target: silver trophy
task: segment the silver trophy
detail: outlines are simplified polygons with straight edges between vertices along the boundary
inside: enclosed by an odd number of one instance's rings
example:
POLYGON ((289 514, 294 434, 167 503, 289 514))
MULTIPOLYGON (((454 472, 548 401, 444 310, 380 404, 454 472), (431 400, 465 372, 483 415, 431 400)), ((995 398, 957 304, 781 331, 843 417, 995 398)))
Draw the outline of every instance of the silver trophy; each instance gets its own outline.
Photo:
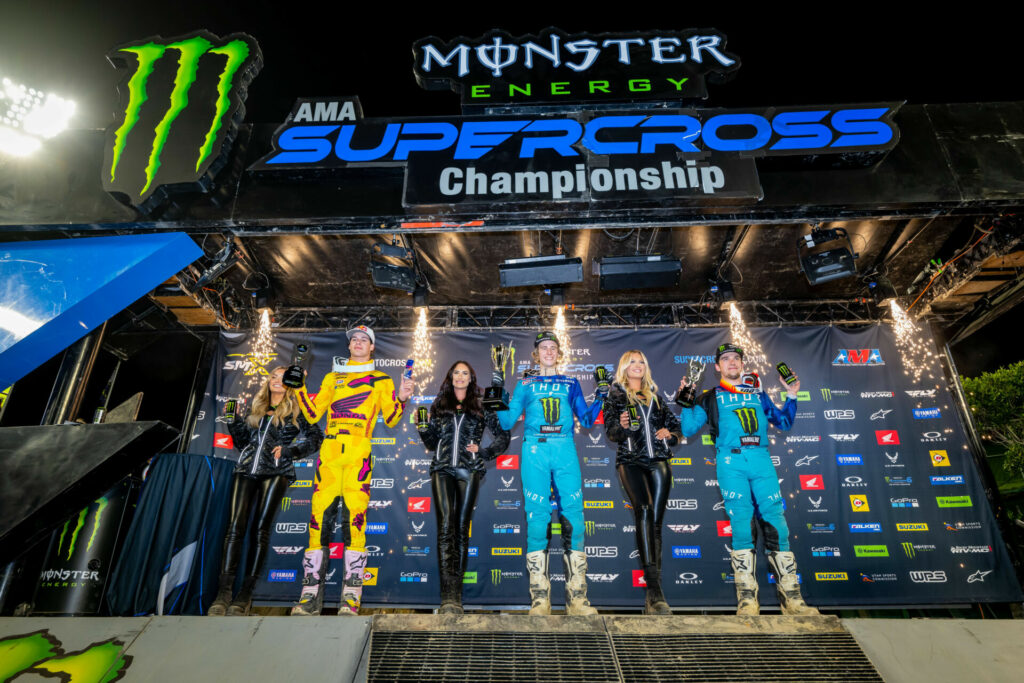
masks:
POLYGON ((697 390, 701 382, 706 366, 695 358, 691 357, 688 363, 688 381, 687 386, 680 390, 675 397, 675 403, 685 408, 692 408, 695 404, 697 390))
POLYGON ((510 360, 514 368, 515 349, 511 340, 508 345, 500 344, 491 346, 492 379, 491 386, 485 389, 482 404, 485 409, 495 411, 508 410, 509 393, 504 389, 506 368, 510 360))

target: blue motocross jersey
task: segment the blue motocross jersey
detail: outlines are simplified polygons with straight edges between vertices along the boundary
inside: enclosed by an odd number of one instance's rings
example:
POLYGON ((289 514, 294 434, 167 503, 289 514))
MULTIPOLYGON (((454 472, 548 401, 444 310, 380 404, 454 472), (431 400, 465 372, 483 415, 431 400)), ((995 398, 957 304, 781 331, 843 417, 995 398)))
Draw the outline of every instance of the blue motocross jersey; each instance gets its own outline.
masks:
POLYGON ((604 397, 599 393, 593 403, 588 406, 578 381, 573 378, 561 375, 530 377, 519 381, 513 393, 508 410, 496 413, 504 430, 512 429, 520 414, 525 413, 525 436, 557 437, 562 436, 569 437, 573 435, 573 415, 577 417, 584 428, 590 428, 600 416, 604 397))
POLYGON ((681 412, 680 418, 684 436, 689 437, 697 433, 707 421, 711 424, 711 435, 718 449, 732 449, 746 447, 768 446, 767 427, 769 423, 784 431, 791 429, 796 412, 796 400, 787 397, 782 409, 777 408, 768 395, 762 391, 750 393, 734 392, 720 386, 703 393, 693 408, 681 412), (714 415, 709 415, 709 411, 714 411, 714 415))

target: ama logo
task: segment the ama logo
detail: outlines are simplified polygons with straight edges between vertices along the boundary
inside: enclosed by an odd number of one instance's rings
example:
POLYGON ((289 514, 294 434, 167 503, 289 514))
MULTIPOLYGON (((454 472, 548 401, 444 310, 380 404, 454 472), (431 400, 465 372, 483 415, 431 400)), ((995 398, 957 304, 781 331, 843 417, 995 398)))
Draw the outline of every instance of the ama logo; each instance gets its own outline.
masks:
POLYGON ((886 365, 878 349, 840 349, 832 362, 832 366, 875 366, 886 365))

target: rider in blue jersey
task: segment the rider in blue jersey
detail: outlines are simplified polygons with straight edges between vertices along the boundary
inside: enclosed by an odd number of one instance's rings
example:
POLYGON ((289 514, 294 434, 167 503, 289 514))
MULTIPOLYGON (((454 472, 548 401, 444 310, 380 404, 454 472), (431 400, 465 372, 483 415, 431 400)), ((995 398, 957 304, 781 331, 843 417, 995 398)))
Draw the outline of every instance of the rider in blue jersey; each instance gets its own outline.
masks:
MULTIPOLYGON (((768 450, 767 425, 771 424, 784 431, 791 429, 796 410, 796 399, 800 386, 799 380, 783 384, 787 397, 782 409, 777 408, 760 384, 756 374, 743 374, 743 349, 733 344, 722 344, 717 348, 715 366, 721 377, 720 385, 701 394, 693 408, 681 410, 680 419, 684 436, 693 436, 707 423, 716 447, 716 465, 719 487, 731 525, 733 538, 731 559, 737 593, 739 615, 758 615, 755 544, 755 506, 760 515, 769 562, 777 577, 777 588, 783 613, 793 615, 818 615, 817 609, 807 605, 801 596, 794 555, 790 550, 783 503, 776 472, 768 450)), ((684 376, 681 388, 688 383, 684 376)))
POLYGON ((577 379, 558 374, 557 367, 562 355, 557 338, 550 331, 537 334, 533 358, 541 366, 540 375, 525 378, 518 383, 511 398, 508 411, 497 412, 502 428, 511 430, 521 414, 525 413, 521 474, 527 518, 527 564, 530 575, 531 615, 550 615, 550 585, 547 572, 548 562, 549 527, 551 516, 550 497, 552 478, 558 495, 566 577, 567 613, 571 615, 597 614, 586 596, 586 555, 584 551, 584 527, 581 471, 574 445, 574 414, 585 428, 590 428, 601 413, 602 405, 609 388, 607 381, 600 383, 595 401, 588 406, 577 379))

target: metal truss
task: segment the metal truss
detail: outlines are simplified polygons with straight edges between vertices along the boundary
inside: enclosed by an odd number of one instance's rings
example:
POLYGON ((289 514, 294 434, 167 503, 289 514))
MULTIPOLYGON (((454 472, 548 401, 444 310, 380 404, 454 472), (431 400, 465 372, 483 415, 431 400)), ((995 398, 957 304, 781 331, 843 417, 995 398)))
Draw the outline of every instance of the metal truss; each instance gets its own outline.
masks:
MULTIPOLYGON (((878 308, 872 301, 864 299, 832 300, 780 300, 721 303, 717 302, 693 302, 593 305, 569 305, 562 308, 566 323, 570 328, 715 327, 729 325, 730 305, 735 305, 748 325, 760 326, 803 325, 860 325, 880 322, 888 316, 888 310, 878 308)), ((275 328, 281 331, 326 330, 341 330, 364 323, 380 330, 415 328, 419 319, 419 308, 408 306, 351 306, 347 307, 280 307, 274 314, 275 328)), ((466 329, 539 328, 553 325, 556 309, 549 306, 432 306, 426 308, 426 326, 435 329, 466 329)))

